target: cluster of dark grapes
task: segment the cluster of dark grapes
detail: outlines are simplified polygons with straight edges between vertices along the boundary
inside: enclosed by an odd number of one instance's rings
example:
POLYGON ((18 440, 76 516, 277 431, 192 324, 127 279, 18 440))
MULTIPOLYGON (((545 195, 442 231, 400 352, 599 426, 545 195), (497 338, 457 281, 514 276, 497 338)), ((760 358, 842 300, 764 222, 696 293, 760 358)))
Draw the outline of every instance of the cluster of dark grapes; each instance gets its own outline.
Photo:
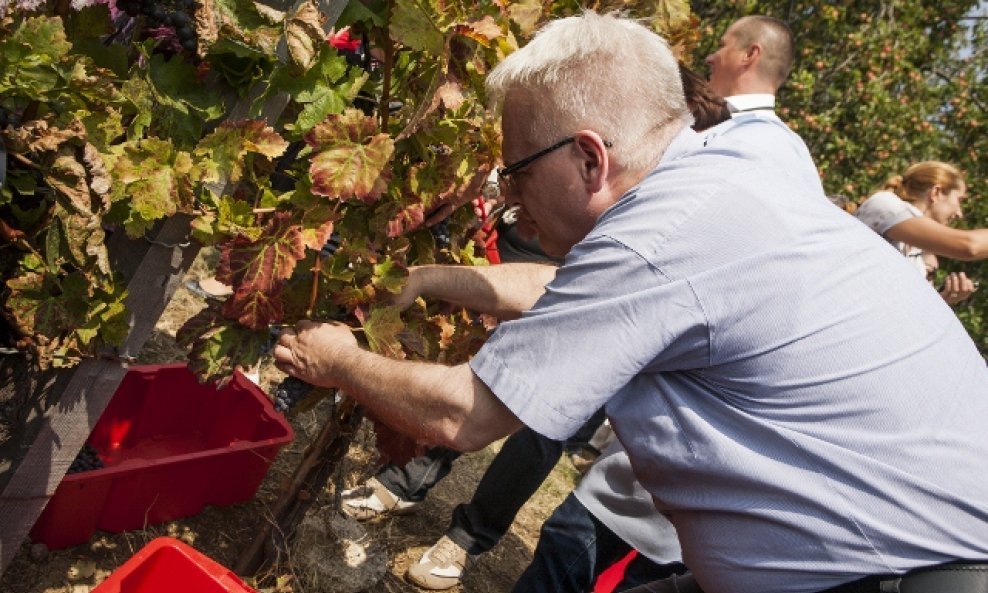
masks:
POLYGON ((117 7, 131 17, 144 16, 147 29, 153 29, 161 27, 169 27, 173 28, 179 43, 184 50, 195 52, 198 45, 193 19, 190 13, 194 10, 195 0, 172 0, 167 4, 157 0, 120 0, 117 7))
POLYGON ((284 413, 288 411, 295 405, 309 394, 314 389, 312 385, 294 377, 287 377, 276 387, 274 395, 274 410, 284 413))
POLYGON ((95 448, 88 444, 85 444, 75 458, 69 468, 67 473, 71 474, 81 472, 104 468, 104 464, 95 448))
POLYGON ((333 256, 340 247, 340 237, 338 233, 334 231, 320 250, 320 256, 323 258, 328 258, 333 256))
POLYGON ((438 248, 441 249, 449 249, 451 242, 449 223, 449 219, 447 218, 430 227, 431 232, 438 248))

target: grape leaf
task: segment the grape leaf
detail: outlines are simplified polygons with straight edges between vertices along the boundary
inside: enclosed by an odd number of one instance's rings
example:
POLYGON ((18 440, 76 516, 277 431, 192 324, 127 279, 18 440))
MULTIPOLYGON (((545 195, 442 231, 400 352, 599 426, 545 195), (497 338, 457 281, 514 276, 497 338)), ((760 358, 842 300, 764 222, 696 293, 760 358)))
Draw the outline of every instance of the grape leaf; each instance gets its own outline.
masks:
POLYGON ((199 158, 205 169, 201 180, 211 183, 239 182, 243 174, 243 162, 248 152, 257 153, 270 158, 279 157, 288 146, 288 142, 263 121, 257 120, 245 120, 243 121, 225 121, 215 130, 200 140, 193 152, 194 156, 199 158))
POLYGON ((443 33, 432 19, 430 14, 425 11, 419 3, 406 1, 395 3, 389 30, 391 35, 395 40, 409 48, 415 50, 425 51, 435 56, 442 55, 445 45, 445 37, 443 33))
POLYGON ((320 51, 325 45, 325 34, 322 29, 320 21, 321 15, 315 3, 308 1, 301 4, 292 16, 285 22, 285 36, 291 58, 298 65, 307 70, 317 61, 320 51))
POLYGON ((393 218, 387 224, 387 236, 392 238, 397 237, 419 228, 423 225, 425 217, 423 204, 419 203, 415 203, 408 206, 403 209, 393 218))
POLYGON ((224 304, 223 313, 225 317, 236 320, 246 327, 256 330, 262 330, 268 328, 272 324, 280 322, 284 317, 284 308, 281 299, 281 284, 270 291, 262 291, 243 286, 239 287, 236 291, 224 304))
POLYGON ((291 213, 283 212, 274 214, 261 237, 254 241, 242 236, 223 246, 216 276, 219 280, 235 287, 264 292, 272 292, 284 281, 291 277, 298 261, 305 257, 305 246, 300 227, 291 221, 291 213))
POLYGON ((539 0, 518 0, 520 1, 510 3, 507 7, 509 18, 519 26, 522 36, 529 37, 536 31, 542 19, 543 11, 543 3, 539 0))
POLYGON ((212 92, 199 83, 196 69, 184 61, 180 55, 167 60, 160 54, 156 53, 149 57, 149 80, 154 92, 153 114, 155 130, 161 130, 161 135, 168 137, 179 148, 191 148, 201 136, 204 123, 222 116, 224 110, 221 97, 218 93, 212 92))
POLYGON ((140 237, 157 219, 190 209, 193 197, 190 175, 192 164, 188 153, 174 150, 170 143, 156 138, 151 138, 141 141, 125 143, 114 147, 106 159, 114 179, 114 185, 110 195, 111 200, 120 204, 117 214, 130 237, 140 237))
POLYGON ((406 356, 400 342, 398 335, 404 326, 399 308, 394 306, 372 306, 368 314, 359 308, 355 310, 355 314, 360 322, 364 330, 364 335, 367 340, 369 348, 374 352, 392 358, 403 360, 406 356))
POLYGON ((220 388, 228 382, 237 366, 252 366, 257 363, 269 336, 269 331, 266 327, 259 331, 252 330, 233 321, 228 321, 212 328, 192 341, 189 356, 189 368, 203 381, 217 383, 220 388))
POLYGON ((314 150, 309 170, 312 183, 312 192, 318 195, 343 199, 354 197, 368 203, 375 203, 387 188, 386 169, 394 150, 394 141, 388 134, 376 133, 376 126, 373 119, 355 110, 347 110, 342 116, 332 115, 305 135, 305 140, 314 150))
POLYGON ((374 265, 372 281, 376 288, 385 290, 393 294, 399 294, 407 281, 408 271, 406 267, 399 265, 390 257, 386 257, 382 262, 374 265))
POLYGON ((66 55, 71 48, 65 34, 61 19, 57 17, 40 16, 25 18, 17 27, 9 37, 0 38, 0 93, 25 97, 34 100, 41 99, 58 85, 61 77, 57 65, 66 55))
POLYGON ((386 424, 375 419, 372 415, 368 414, 368 418, 373 422, 375 437, 375 445, 380 455, 380 462, 394 464, 398 466, 403 466, 414 458, 423 454, 427 448, 415 439, 393 429, 386 424))
POLYGON ((502 30, 492 16, 488 15, 480 20, 456 25, 453 30, 457 34, 474 40, 480 43, 486 47, 489 47, 491 41, 504 35, 502 30))

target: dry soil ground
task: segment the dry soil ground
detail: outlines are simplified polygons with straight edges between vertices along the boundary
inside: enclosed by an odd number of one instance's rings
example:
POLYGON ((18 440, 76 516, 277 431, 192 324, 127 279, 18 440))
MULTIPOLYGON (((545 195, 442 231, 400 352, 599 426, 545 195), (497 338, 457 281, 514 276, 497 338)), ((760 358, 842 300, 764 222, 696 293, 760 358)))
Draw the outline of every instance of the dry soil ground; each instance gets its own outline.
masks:
MULTIPOLYGON (((162 535, 177 537, 226 567, 233 567, 269 515, 266 508, 276 500, 282 483, 294 470, 309 440, 317 434, 324 418, 319 408, 293 417, 296 441, 282 450, 252 501, 227 507, 208 507, 198 515, 139 530, 117 534, 97 532, 87 544, 47 552, 26 542, 0 579, 0 593, 88 593, 150 540, 162 535)), ((482 452, 461 456, 450 475, 412 515, 383 519, 365 524, 371 537, 387 550, 389 570, 382 580, 367 590, 415 593, 419 590, 402 579, 405 571, 444 531, 456 503, 467 500, 500 443, 496 443, 482 452)), ((453 588, 451 593, 505 593, 529 561, 543 521, 572 488, 576 473, 565 458, 520 512, 511 530, 496 548, 479 558, 470 568, 461 587, 453 588)), ((204 306, 200 298, 180 287, 139 358, 142 364, 181 361, 185 354, 174 342, 175 331, 186 318, 204 306)), ((322 496, 331 507, 335 487, 350 487, 373 473, 376 463, 371 432, 365 423, 333 483, 322 496)), ((287 586, 276 589, 272 579, 260 582, 246 579, 262 592, 314 593, 297 580, 287 579, 287 586)), ((269 390, 282 376, 268 363, 261 367, 261 385, 269 390)), ((208 253, 197 261, 189 275, 193 278, 209 275, 208 253)), ((275 574, 285 577, 292 574, 291 565, 277 567, 275 574)))

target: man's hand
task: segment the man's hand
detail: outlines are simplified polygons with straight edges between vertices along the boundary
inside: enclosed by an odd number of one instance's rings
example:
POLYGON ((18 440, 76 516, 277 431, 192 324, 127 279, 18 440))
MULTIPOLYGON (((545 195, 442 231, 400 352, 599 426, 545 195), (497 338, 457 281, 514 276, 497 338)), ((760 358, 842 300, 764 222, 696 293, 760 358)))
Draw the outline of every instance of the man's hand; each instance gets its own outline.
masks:
POLYGON ((945 280, 943 287, 940 293, 946 302, 951 305, 959 303, 970 297, 977 288, 976 284, 968 278, 964 272, 949 274, 945 280))
POLYGON ((313 385, 329 387, 337 387, 337 378, 342 370, 340 365, 348 353, 360 348, 349 327, 338 323, 321 323, 304 320, 298 323, 294 329, 287 329, 282 332, 273 353, 276 367, 290 376, 296 377, 313 385))

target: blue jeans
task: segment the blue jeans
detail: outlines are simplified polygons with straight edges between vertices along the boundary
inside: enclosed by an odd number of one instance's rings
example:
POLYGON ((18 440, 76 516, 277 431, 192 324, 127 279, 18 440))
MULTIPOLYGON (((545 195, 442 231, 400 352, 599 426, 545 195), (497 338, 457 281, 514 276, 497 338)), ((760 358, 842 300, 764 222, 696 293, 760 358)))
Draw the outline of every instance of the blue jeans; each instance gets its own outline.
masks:
MULTIPOLYGON (((446 535, 471 555, 481 554, 495 546, 508 530, 519 510, 539 487, 555 466, 568 443, 586 443, 604 420, 602 408, 567 442, 551 440, 524 426, 508 438, 483 475, 469 503, 459 505, 455 508, 446 535)), ((379 482, 395 495, 405 500, 417 502, 424 500, 430 489, 450 472, 453 462, 462 453, 437 446, 428 450, 425 455, 415 458, 403 466, 386 465, 375 475, 379 482)))
MULTIPOLYGON (((532 562, 515 584, 512 593, 586 593, 591 591, 598 575, 625 556, 633 549, 602 523, 571 493, 543 525, 532 562)), ((686 572, 686 567, 681 563, 657 564, 639 554, 627 565, 624 578, 614 591, 619 591, 686 572)))

